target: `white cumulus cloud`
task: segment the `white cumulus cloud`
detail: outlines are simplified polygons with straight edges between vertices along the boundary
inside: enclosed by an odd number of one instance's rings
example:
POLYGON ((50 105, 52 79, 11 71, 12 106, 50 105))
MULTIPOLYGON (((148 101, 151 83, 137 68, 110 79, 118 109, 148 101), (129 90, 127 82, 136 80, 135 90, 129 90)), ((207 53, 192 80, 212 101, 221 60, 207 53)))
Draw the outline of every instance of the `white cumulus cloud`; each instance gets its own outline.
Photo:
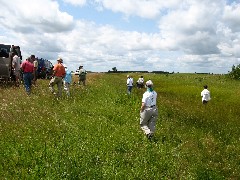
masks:
POLYGON ((240 54, 240 36, 239 21, 240 5, 236 2, 228 3, 224 0, 193 0, 189 1, 175 0, 161 1, 163 0, 124 0, 120 1, 114 0, 44 0, 25 0, 20 2, 17 0, 6 1, 0 0, 0 43, 20 45, 24 57, 34 54, 39 57, 46 58, 55 62, 58 56, 61 56, 69 69, 74 70, 82 63, 86 69, 94 71, 107 71, 113 67, 117 67, 118 70, 145 70, 149 71, 158 70, 181 72, 210 72, 219 73, 226 72, 231 68, 232 64, 239 62, 240 54), (145 32, 143 27, 140 32, 136 27, 134 30, 120 27, 130 24, 133 25, 143 26, 139 19, 155 24, 157 30, 151 32, 151 27, 145 32), (118 26, 124 16, 129 20, 125 24, 118 26), (114 19, 114 24, 109 21, 103 21, 110 16, 114 16, 109 20, 114 19), (69 10, 74 7, 73 11, 69 10))

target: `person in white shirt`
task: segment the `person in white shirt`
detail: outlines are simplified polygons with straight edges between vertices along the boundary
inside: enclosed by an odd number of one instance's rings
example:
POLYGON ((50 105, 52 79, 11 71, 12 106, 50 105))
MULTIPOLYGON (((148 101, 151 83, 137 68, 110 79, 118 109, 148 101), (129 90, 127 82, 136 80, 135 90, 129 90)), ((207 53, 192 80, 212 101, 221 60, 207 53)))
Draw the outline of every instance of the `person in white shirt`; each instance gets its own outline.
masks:
POLYGON ((133 78, 129 75, 127 75, 127 93, 130 94, 131 94, 133 85, 133 78))
POLYGON ((138 80, 136 84, 137 86, 137 88, 143 88, 144 86, 144 79, 142 75, 138 80))
POLYGON ((203 104, 207 104, 209 100, 210 101, 211 100, 210 93, 209 89, 208 91, 208 86, 206 85, 205 84, 204 89, 201 93, 202 98, 202 102, 203 104))
POLYGON ((15 83, 16 81, 16 86, 19 86, 20 80, 20 74, 21 60, 16 54, 15 52, 12 53, 13 57, 12 64, 13 72, 15 76, 16 80, 15 83))
POLYGON ((133 78, 129 75, 127 75, 127 93, 130 94, 131 94, 132 89, 133 85, 133 78))
POLYGON ((34 71, 33 76, 34 74, 33 80, 33 84, 36 85, 36 83, 38 75, 38 70, 37 72, 38 68, 38 58, 35 58, 35 55, 32 55, 30 56, 33 62, 34 67, 34 71))
POLYGON ((156 125, 158 114, 158 110, 156 104, 157 98, 157 94, 153 89, 153 84, 151 80, 150 80, 146 82, 146 86, 147 90, 143 95, 142 99, 142 103, 140 111, 140 126, 144 133, 147 137, 148 139, 152 139, 153 138, 156 127, 156 125))

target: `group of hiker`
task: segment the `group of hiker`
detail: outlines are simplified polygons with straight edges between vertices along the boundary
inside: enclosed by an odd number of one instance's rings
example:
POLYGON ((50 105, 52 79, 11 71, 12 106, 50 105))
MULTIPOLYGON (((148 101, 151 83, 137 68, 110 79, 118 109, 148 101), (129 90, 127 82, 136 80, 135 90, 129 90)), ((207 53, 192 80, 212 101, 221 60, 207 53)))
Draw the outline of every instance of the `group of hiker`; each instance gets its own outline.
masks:
MULTIPOLYGON (((146 136, 149 140, 152 140, 154 136, 158 114, 157 101, 157 95, 156 91, 153 90, 153 82, 149 79, 145 84, 145 86, 147 89, 142 98, 142 102, 140 110, 140 126, 142 130, 146 136)), ((206 105, 211 98, 210 97, 210 92, 207 85, 204 85, 204 89, 201 93, 202 101, 203 105, 206 105)), ((132 88, 134 83, 133 80, 132 76, 128 75, 127 76, 127 93, 131 95, 132 88)), ((137 88, 142 88, 144 87, 144 79, 142 75, 136 82, 137 88)))
MULTIPOLYGON (((64 89, 66 92, 68 97, 69 95, 70 97, 70 85, 72 81, 72 74, 70 70, 68 70, 67 66, 65 66, 64 67, 62 58, 58 58, 57 60, 57 64, 55 64, 53 68, 53 73, 51 81, 50 79, 49 87, 50 91, 58 97, 61 97, 62 91, 62 82, 64 85, 64 89), (57 85, 58 90, 57 93, 55 92, 54 85, 57 85)), ((78 82, 79 86, 82 82, 85 87, 86 84, 86 75, 87 73, 85 69, 83 69, 83 65, 80 65, 79 68, 79 80, 78 82)))
MULTIPOLYGON (((13 53, 13 59, 12 63, 13 73, 14 73, 16 86, 19 86, 21 78, 21 73, 24 84, 26 92, 29 96, 31 94, 31 90, 32 84, 36 85, 37 78, 37 74, 38 62, 34 55, 32 55, 26 59, 23 63, 21 63, 21 59, 16 55, 18 54, 13 53)), ((70 86, 72 79, 72 74, 70 70, 68 70, 67 66, 63 65, 63 61, 62 58, 58 58, 56 63, 53 68, 53 73, 49 84, 49 88, 52 93, 58 97, 60 97, 62 93, 62 84, 64 85, 64 89, 66 92, 67 96, 70 96, 70 86), (58 91, 56 93, 54 87, 56 84, 57 86, 58 91)), ((82 82, 85 87, 86 84, 86 75, 87 73, 85 69, 83 69, 83 65, 80 65, 79 70, 79 82, 78 80, 79 86, 82 82)))
MULTIPOLYGON (((153 86, 153 82, 149 79, 144 85, 144 79, 142 75, 136 82, 137 88, 147 88, 142 97, 140 111, 140 126, 142 130, 148 139, 151 140, 153 139, 156 127, 156 124, 158 116, 157 99, 157 94, 155 90, 154 92, 153 86)), ((66 90, 67 96, 70 96, 70 86, 72 79, 72 75, 71 71, 69 71, 67 67, 63 65, 63 58, 58 58, 56 63, 53 68, 53 73, 49 85, 50 90, 56 97, 60 97, 62 93, 62 84, 64 84, 64 90, 66 90), (56 93, 54 87, 57 84, 58 91, 56 93)), ((19 62, 20 62, 18 58, 14 56, 13 59, 13 64, 14 72, 16 76, 16 80, 18 81, 18 74, 21 68, 23 74, 23 78, 26 91, 28 95, 31 93, 31 87, 32 81, 36 84, 36 71, 37 63, 33 54, 29 58, 20 65, 19 62)), ((86 75, 87 73, 85 69, 83 69, 83 65, 80 65, 79 70, 79 79, 78 84, 83 83, 84 87, 86 84, 86 75)), ((201 93, 202 98, 202 102, 205 106, 210 99, 210 92, 205 84, 204 89, 201 93)), ((132 91, 133 85, 134 83, 132 75, 127 75, 127 83, 126 81, 127 89, 127 94, 130 95, 132 91)))

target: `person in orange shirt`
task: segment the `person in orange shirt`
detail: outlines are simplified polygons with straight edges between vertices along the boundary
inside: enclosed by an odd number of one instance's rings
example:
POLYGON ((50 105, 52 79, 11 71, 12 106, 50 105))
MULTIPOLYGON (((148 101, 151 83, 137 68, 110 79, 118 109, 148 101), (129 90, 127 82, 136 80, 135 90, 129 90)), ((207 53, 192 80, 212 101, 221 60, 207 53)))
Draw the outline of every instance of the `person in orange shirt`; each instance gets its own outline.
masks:
POLYGON ((49 86, 50 91, 58 97, 60 97, 62 94, 62 80, 65 76, 66 75, 65 68, 62 64, 63 62, 64 61, 60 58, 57 59, 57 64, 54 65, 53 72, 54 70, 52 77, 50 81, 49 86), (56 83, 58 88, 58 93, 55 93, 54 86, 56 83))

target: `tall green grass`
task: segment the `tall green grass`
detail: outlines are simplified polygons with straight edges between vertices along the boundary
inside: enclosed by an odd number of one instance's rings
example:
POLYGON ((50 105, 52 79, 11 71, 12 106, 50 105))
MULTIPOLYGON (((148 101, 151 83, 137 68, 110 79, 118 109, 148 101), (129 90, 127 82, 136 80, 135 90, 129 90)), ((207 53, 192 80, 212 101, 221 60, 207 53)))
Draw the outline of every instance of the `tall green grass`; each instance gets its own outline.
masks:
MULTIPOLYGON (((184 74, 161 75, 153 74, 144 74, 145 80, 151 79, 158 94, 157 104, 159 109, 159 116, 157 124, 157 129, 154 141, 148 141, 139 127, 139 113, 142 95, 145 90, 134 88, 131 97, 126 94, 126 74, 88 74, 88 81, 86 87, 71 85, 71 95, 69 99, 64 93, 62 98, 57 100, 48 92, 48 80, 38 80, 38 86, 33 88, 32 96, 26 96, 23 87, 17 88, 10 86, 1 86, 0 92, 0 178, 5 179, 239 179, 240 175, 239 114, 240 97, 239 93, 240 85, 238 81, 227 80, 224 76, 208 75, 184 74), (206 106, 202 106, 200 93, 206 83, 209 87, 213 99, 206 106)), ((141 74, 132 74, 135 82, 141 74)))

